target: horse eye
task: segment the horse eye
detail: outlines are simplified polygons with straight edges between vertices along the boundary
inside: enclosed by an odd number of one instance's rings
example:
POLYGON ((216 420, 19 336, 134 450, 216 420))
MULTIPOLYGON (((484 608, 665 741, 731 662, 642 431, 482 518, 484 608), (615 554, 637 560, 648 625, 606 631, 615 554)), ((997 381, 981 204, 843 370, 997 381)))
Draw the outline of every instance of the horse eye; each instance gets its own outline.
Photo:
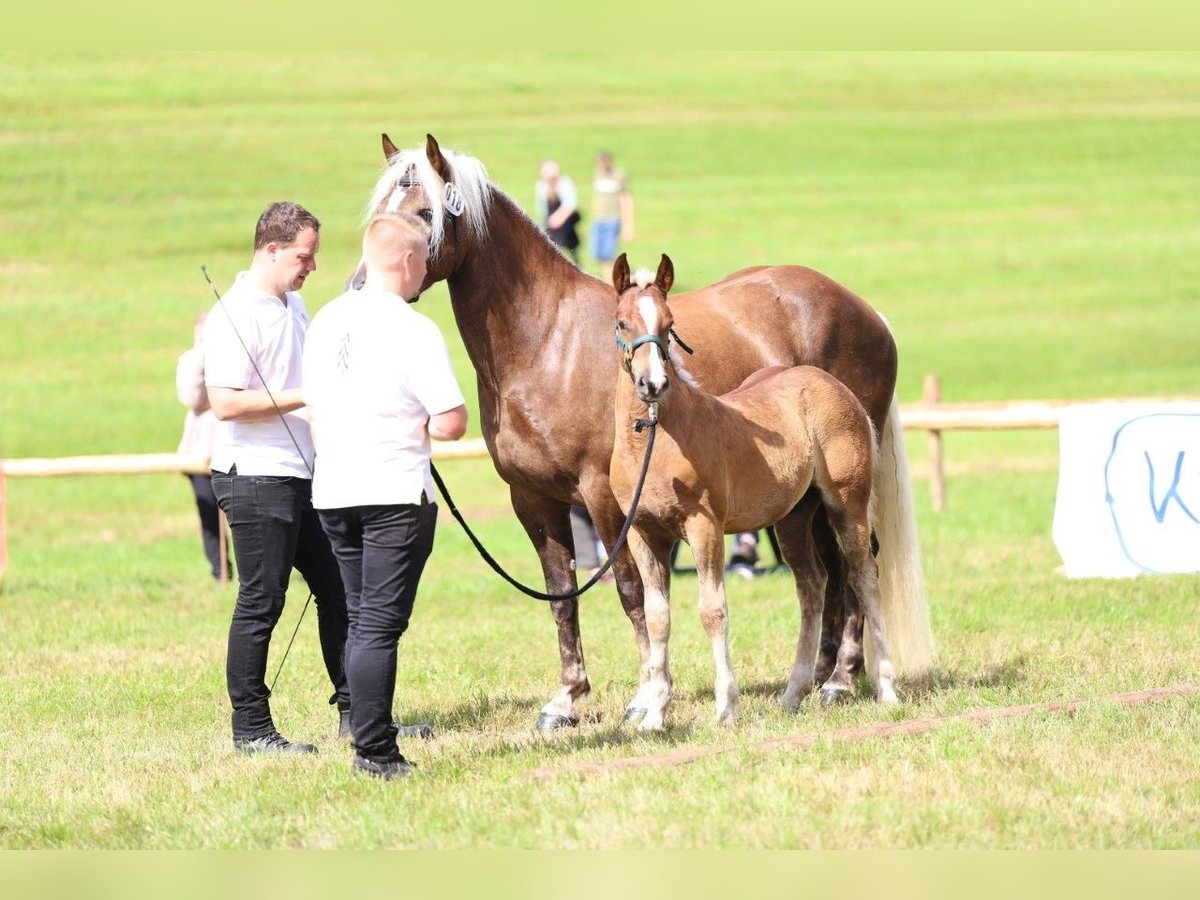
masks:
POLYGON ((417 214, 427 225, 431 225, 433 220, 433 215, 432 210, 428 208, 425 208, 418 211, 417 214))
POLYGON ((626 330, 628 326, 624 320, 618 320, 617 325, 619 329, 623 331, 626 330))

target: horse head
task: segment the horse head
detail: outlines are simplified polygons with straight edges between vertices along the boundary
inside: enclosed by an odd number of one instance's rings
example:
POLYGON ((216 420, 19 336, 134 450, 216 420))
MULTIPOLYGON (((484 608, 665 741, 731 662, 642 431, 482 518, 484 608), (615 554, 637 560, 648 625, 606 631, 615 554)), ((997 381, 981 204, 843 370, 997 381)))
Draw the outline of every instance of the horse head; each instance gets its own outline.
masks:
POLYGON ((668 256, 663 254, 656 274, 652 277, 648 270, 640 270, 631 277, 627 256, 623 252, 613 264, 613 282, 618 298, 614 331, 616 342, 623 355, 623 365, 633 381, 638 397, 646 403, 657 403, 669 388, 668 367, 670 363, 668 349, 674 319, 666 300, 674 279, 673 264, 668 256))
MULTIPOLYGON (((478 160, 451 150, 443 152, 433 135, 427 135, 424 148, 400 151, 385 132, 382 136, 382 147, 387 164, 377 181, 364 213, 365 221, 382 212, 409 212, 423 219, 431 230, 428 272, 421 289, 425 290, 434 282, 448 278, 462 265, 471 242, 487 234, 486 212, 490 201, 490 187, 485 169, 478 160)), ((354 287, 360 286, 365 274, 361 263, 351 281, 354 287)))

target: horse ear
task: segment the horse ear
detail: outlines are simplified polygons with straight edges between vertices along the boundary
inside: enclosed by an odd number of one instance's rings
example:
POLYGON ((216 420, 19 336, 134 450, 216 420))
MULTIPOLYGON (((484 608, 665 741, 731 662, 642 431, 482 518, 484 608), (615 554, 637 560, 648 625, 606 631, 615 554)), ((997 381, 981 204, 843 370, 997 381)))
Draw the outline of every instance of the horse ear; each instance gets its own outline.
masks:
POLYGON ((613 285, 619 296, 630 287, 630 270, 626 253, 622 252, 614 262, 612 271, 613 285))
POLYGON ((447 182, 451 181, 451 170, 449 165, 441 151, 437 141, 431 134, 427 134, 427 139, 426 152, 428 160, 435 171, 443 181, 447 182))
POLYGON ((397 148, 386 133, 382 133, 382 147, 385 158, 390 162, 391 158, 399 152, 397 148))
POLYGON ((659 266, 656 275, 655 282, 664 295, 668 294, 673 285, 674 275, 673 264, 671 260, 666 254, 662 254, 659 266))

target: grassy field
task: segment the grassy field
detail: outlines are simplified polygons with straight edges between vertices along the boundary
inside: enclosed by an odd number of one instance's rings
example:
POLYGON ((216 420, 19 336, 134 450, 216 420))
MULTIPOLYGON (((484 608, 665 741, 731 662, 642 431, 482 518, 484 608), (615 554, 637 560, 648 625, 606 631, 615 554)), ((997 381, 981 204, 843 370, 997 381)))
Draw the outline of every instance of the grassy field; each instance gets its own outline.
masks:
MULTIPOLYGON (((190 342, 192 317, 211 303, 201 262, 224 284, 246 263, 254 219, 269 200, 298 199, 323 219, 321 266, 304 291, 311 311, 336 294, 357 258, 359 214, 380 163, 379 131, 407 148, 426 134, 483 159, 496 183, 528 206, 538 162, 552 154, 585 186, 595 149, 608 146, 630 172, 637 205, 636 266, 670 252, 682 287, 697 286, 753 262, 803 262, 851 286, 889 316, 901 349, 900 399, 916 400, 926 371, 941 375, 947 401, 1196 393, 1200 384, 1200 59, 1193 55, 757 55, 627 56, 57 56, 0 54, 0 458, 173 450, 183 416, 171 389, 175 358, 190 342)), ((864 701, 828 712, 811 703, 793 717, 777 709, 799 622, 787 577, 731 584, 732 652, 746 700, 736 729, 713 726, 708 644, 692 611, 693 579, 677 579, 672 728, 656 739, 620 728, 620 713, 636 682, 636 649, 612 587, 601 587, 581 604, 592 695, 578 731, 544 739, 530 728, 558 678, 554 631, 547 610, 500 585, 451 521, 444 522, 400 661, 398 712, 437 723, 437 739, 407 748, 422 776, 389 786, 353 776, 330 709, 310 612, 272 702, 283 733, 320 744, 319 756, 299 761, 236 759, 228 748, 223 646, 234 592, 208 583, 188 487, 180 476, 9 481, 10 570, 0 583, 0 640, 8 673, 0 721, 0 847, 993 847, 1194 848, 1200 845, 1200 699, 1177 699, 1127 708, 1106 699, 1118 692, 1195 681, 1200 648, 1195 577, 1067 582, 1049 536, 1057 471, 1054 434, 949 435, 950 508, 934 516, 923 480, 915 487, 940 666, 929 680, 901 683, 905 704, 889 711, 864 701), (823 739, 846 727, 1076 697, 1093 701, 1075 714, 1040 713, 980 727, 953 723, 916 736, 841 744, 823 739), (729 748, 686 766, 532 779, 534 769, 644 755, 680 747, 729 748), (807 752, 757 749, 764 740, 812 732, 822 738, 807 752)), ((443 467, 457 498, 499 558, 530 582, 537 562, 509 512, 506 488, 482 459, 443 467)), ((445 328, 464 387, 473 382, 442 287, 420 303, 445 328)), ((297 577, 275 646, 280 652, 307 595, 297 577)), ((920 471, 923 440, 909 444, 920 471)))

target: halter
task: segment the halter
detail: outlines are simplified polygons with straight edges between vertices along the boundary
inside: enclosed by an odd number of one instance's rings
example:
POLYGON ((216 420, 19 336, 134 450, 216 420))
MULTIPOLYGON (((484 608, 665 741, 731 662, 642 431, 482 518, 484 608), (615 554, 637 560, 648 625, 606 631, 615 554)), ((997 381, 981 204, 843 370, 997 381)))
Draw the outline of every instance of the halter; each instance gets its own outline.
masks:
POLYGON ((666 342, 656 335, 646 334, 635 339, 630 343, 625 342, 620 335, 620 325, 614 325, 614 335, 617 346, 625 353, 627 357, 631 357, 634 351, 643 344, 652 343, 658 347, 660 355, 665 364, 668 360, 668 347, 666 342))
POLYGON ((617 346, 623 353, 623 364, 626 371, 632 376, 632 360, 635 350, 641 345, 650 343, 656 345, 665 365, 669 360, 667 343, 657 335, 647 334, 638 337, 631 342, 624 341, 620 335, 620 325, 616 324, 614 328, 614 335, 617 346))
MULTIPOLYGON (((665 365, 669 360, 669 352, 668 343, 656 335, 650 334, 643 335, 630 342, 625 342, 620 335, 620 325, 614 325, 614 335, 617 346, 623 351, 623 359, 625 370, 631 374, 632 358, 634 351, 643 344, 651 343, 657 346, 662 360, 665 365)), ((673 339, 686 352, 690 355, 695 351, 680 339, 672 326, 669 330, 669 336, 668 340, 673 339)))

